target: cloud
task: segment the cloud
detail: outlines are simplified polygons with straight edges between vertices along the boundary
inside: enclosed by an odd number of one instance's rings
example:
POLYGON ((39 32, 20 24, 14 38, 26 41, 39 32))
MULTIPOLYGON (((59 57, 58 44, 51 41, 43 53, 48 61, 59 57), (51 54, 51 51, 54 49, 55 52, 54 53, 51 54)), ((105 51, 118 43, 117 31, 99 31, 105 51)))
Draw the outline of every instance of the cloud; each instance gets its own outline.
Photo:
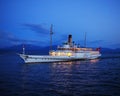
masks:
POLYGON ((23 44, 38 44, 36 45, 43 43, 45 44, 45 41, 33 40, 29 40, 17 38, 15 35, 10 32, 5 32, 7 31, 0 30, 0 45, 1 43, 0 47, 5 47, 14 45, 23 44))
POLYGON ((42 41, 32 40, 28 40, 16 38, 8 38, 11 42, 16 43, 31 43, 35 44, 40 43, 44 43, 42 41))
MULTIPOLYGON (((49 40, 50 31, 49 33, 50 27, 48 29, 42 26, 47 26, 43 24, 23 24, 23 26, 24 26, 30 30, 31 31, 40 35, 42 39, 42 35, 43 37, 46 36, 47 36, 48 40, 46 41, 50 41, 49 40)), ((54 32, 54 28, 53 26, 53 33, 54 33, 53 36, 53 44, 58 44, 59 43, 60 45, 60 41, 62 44, 62 42, 67 41, 68 35, 69 34, 62 34, 59 32, 60 33, 54 32)), ((43 39, 45 39, 44 37, 43 39)))
POLYGON ((5 30, 0 30, 0 47, 6 47, 12 45, 12 42, 8 39, 13 38, 14 38, 13 34, 12 34, 9 32, 3 31, 5 30))
POLYGON ((28 28, 34 32, 35 32, 41 35, 49 35, 49 30, 43 27, 41 23, 41 25, 35 24, 23 24, 24 26, 28 28))
POLYGON ((3 39, 14 38, 14 35, 12 33, 4 31, 5 30, 0 30, 0 40, 3 39))

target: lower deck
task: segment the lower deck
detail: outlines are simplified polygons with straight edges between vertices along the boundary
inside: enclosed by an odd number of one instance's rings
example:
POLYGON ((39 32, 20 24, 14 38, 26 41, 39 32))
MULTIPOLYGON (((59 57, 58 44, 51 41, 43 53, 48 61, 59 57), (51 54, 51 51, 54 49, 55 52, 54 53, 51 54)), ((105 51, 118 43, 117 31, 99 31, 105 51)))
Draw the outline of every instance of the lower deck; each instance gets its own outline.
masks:
POLYGON ((97 55, 90 58, 83 56, 51 56, 47 55, 41 56, 37 55, 39 56, 35 55, 25 55, 21 54, 20 56, 24 61, 26 63, 33 63, 46 62, 53 62, 64 61, 68 61, 81 60, 91 59, 95 59, 99 57, 98 55, 97 57, 97 55))

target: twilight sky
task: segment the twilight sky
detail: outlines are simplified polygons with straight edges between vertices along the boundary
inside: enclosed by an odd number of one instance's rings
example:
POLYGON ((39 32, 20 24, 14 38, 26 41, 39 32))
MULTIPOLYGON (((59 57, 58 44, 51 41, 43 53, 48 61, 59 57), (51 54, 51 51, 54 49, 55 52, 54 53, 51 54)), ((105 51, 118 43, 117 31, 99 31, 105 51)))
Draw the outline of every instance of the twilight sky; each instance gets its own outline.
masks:
POLYGON ((75 42, 80 44, 82 47, 84 44, 84 37, 85 31, 87 34, 87 46, 90 47, 97 47, 102 46, 100 47, 116 48, 120 48, 120 0, 0 0, 0 48, 2 48, 14 45, 23 44, 32 44, 40 46, 49 46, 49 35, 50 25, 53 24, 53 33, 54 31, 53 40, 53 45, 58 44, 60 45, 63 42, 67 40, 68 34, 72 34, 75 42))

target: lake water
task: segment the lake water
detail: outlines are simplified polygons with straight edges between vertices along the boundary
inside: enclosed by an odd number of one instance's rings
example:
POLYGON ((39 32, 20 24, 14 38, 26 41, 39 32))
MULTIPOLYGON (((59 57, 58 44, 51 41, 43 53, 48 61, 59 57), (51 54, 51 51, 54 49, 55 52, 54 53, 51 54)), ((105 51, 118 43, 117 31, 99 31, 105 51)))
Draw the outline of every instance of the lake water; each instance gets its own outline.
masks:
POLYGON ((23 60, 17 55, 15 54, 1 54, 0 57, 0 96, 120 96, 120 54, 104 54, 102 58, 100 59, 85 61, 64 62, 50 63, 27 64, 24 64, 23 60))

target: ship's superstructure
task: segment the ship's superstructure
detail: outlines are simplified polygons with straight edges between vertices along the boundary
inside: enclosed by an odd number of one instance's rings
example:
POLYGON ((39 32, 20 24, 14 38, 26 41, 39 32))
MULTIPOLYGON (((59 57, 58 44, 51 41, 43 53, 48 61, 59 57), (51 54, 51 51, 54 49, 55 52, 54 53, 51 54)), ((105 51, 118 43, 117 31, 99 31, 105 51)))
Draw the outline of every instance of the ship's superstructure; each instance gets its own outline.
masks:
POLYGON ((78 58, 76 57, 83 59, 93 59, 98 57, 101 56, 101 55, 98 49, 89 48, 83 47, 85 48, 81 48, 80 45, 73 44, 75 43, 73 42, 72 41, 72 35, 69 35, 68 37, 68 41, 63 44, 62 46, 58 46, 57 50, 53 51, 55 50, 50 51, 49 54, 51 56, 67 56, 72 57, 70 56, 74 57, 78 58))
MULTIPOLYGON (((49 51, 49 55, 26 55, 25 53, 25 49, 23 46, 23 54, 20 54, 20 57, 24 59, 23 60, 25 61, 25 63, 42 62, 50 62, 65 61, 79 60, 94 59, 95 59, 101 56, 100 51, 99 53, 99 48, 96 49, 90 48, 83 47, 85 48, 80 47, 80 45, 73 44, 75 43, 72 40, 72 35, 69 35, 68 37, 68 41, 64 43, 63 44, 62 46, 58 46, 57 49, 58 50, 51 50, 49 51)), ((52 27, 50 31, 51 39, 52 40, 52 33, 53 35, 52 29, 52 27)), ((50 49, 52 49, 52 41, 51 41, 50 40, 50 45, 51 45, 50 49)))

